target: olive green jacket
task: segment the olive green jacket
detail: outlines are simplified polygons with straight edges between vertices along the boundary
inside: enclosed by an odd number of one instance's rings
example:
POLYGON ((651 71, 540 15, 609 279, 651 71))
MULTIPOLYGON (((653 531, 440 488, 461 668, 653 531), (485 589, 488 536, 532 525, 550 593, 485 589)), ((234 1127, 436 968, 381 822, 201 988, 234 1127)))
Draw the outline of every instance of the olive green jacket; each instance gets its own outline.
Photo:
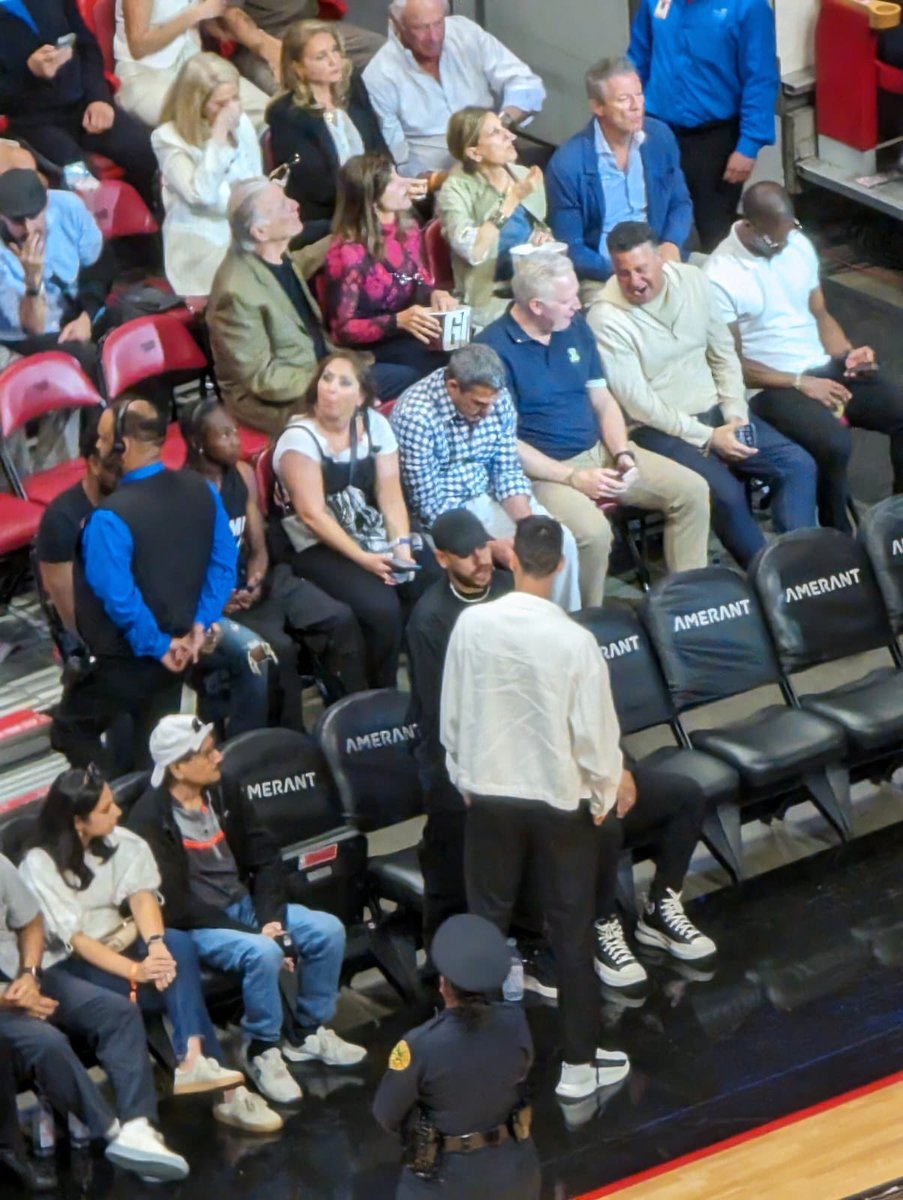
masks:
MULTIPOLYGON (((461 238, 465 231, 481 225, 495 212, 500 200, 499 194, 480 173, 466 173, 459 164, 450 173, 439 193, 437 207, 444 235, 451 249, 456 296, 474 309, 473 320, 477 326, 486 325, 504 312, 510 297, 510 289, 507 283, 496 283, 497 246, 481 263, 473 264, 460 252, 461 238)), ((522 204, 535 229, 549 231, 545 221, 547 208, 544 186, 530 194, 522 204)), ((508 169, 517 181, 526 175, 529 169, 516 163, 508 169)))

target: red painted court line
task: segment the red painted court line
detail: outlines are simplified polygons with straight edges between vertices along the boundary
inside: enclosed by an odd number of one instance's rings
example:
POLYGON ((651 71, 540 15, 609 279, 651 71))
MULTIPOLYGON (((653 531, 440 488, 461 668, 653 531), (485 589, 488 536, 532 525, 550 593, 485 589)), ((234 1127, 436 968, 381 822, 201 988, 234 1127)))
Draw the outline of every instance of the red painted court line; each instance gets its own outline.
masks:
POLYGON ((620 1191, 669 1173, 734 1147, 761 1137, 895 1084, 903 1082, 903 1070, 896 1073, 790 1114, 766 1124, 625 1178, 588 1193, 579 1195, 573 1200, 601 1200, 620 1191))

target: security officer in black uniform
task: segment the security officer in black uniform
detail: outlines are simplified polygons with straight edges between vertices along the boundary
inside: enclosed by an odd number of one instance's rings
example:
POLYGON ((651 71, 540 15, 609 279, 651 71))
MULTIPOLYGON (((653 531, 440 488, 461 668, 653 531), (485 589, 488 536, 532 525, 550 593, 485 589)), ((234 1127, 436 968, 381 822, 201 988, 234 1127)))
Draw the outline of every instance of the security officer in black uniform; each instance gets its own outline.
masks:
POLYGON ((509 970, 510 952, 500 932, 482 917, 464 913, 446 919, 434 936, 431 952, 445 1006, 444 1011, 407 1034, 391 1051, 388 1070, 377 1091, 373 1111, 380 1124, 389 1131, 402 1133, 404 1166, 395 1200, 539 1200, 541 1180, 538 1158, 530 1134, 530 1108, 524 1104, 523 1085, 533 1061, 532 1038, 521 1006, 488 1000, 488 993, 498 992, 509 970))

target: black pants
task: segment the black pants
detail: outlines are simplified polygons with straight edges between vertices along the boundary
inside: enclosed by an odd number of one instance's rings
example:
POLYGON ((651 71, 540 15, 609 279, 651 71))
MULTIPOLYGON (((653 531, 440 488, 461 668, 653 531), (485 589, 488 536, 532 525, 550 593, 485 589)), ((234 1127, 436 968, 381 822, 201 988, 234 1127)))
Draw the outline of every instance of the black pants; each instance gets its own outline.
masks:
POLYGON ((150 765, 148 746, 151 731, 162 716, 179 711, 182 677, 171 673, 160 662, 147 658, 109 658, 100 658, 85 674, 65 687, 60 702, 53 712, 51 743, 54 749, 63 754, 74 767, 85 767, 93 761, 111 778, 150 765), (110 747, 104 747, 100 738, 123 713, 132 717, 133 738, 131 746, 121 746, 118 761, 114 761, 110 747))
POLYGON ((291 564, 295 574, 314 583, 332 598, 345 604, 353 613, 363 633, 367 681, 371 688, 395 687, 405 617, 423 592, 438 576, 438 568, 430 551, 426 547, 415 556, 422 567, 412 582, 394 586, 387 585, 378 577, 339 552, 321 543, 291 555, 291 564))
POLYGON ((154 206, 154 179, 158 166, 150 141, 150 135, 144 124, 111 103, 115 114, 112 126, 103 133, 89 134, 83 129, 82 121, 87 104, 80 104, 71 109, 31 116, 23 114, 10 118, 9 129, 11 136, 22 138, 40 154, 61 167, 84 159, 86 153, 101 154, 122 167, 128 180, 139 192, 150 208, 154 206))
MULTIPOLYGON (((815 460, 818 468, 818 508, 820 524, 847 532, 852 532, 847 508, 849 497, 847 473, 852 447, 850 428, 839 421, 828 408, 793 388, 771 388, 761 392, 750 401, 752 410, 794 441, 803 446, 815 460)), ((903 391, 893 385, 881 372, 858 379, 843 379, 843 364, 835 360, 827 366, 806 373, 841 381, 853 393, 844 413, 851 426, 880 432, 889 435, 894 494, 903 493, 903 391)))
POLYGON ((378 343, 358 346, 361 351, 372 353, 383 380, 391 380, 392 395, 386 398, 380 390, 380 399, 397 397, 402 391, 447 363, 450 355, 442 351, 431 350, 412 335, 404 334, 378 343))
POLYGON ((465 843, 465 874, 469 910, 488 919, 507 935, 526 866, 533 855, 541 885, 541 902, 548 939, 560 972, 559 1009, 563 1059, 569 1064, 592 1063, 600 1032, 598 986, 593 966, 596 868, 598 858, 596 828, 585 804, 573 812, 556 809, 546 803, 476 795, 467 816, 465 843))
POLYGON ((694 129, 672 126, 680 148, 681 164, 693 204, 695 223, 702 250, 709 254, 728 233, 737 216, 737 209, 743 185, 725 182, 723 175, 729 158, 736 148, 739 135, 739 120, 732 119, 694 129))
POLYGON ((424 805, 427 817, 418 849, 418 856, 424 881, 423 926, 424 943, 429 945, 433 935, 445 919, 468 910, 464 865, 467 810, 460 794, 447 779, 443 785, 439 783, 425 792, 424 805))
POLYGON ((598 828, 599 857, 596 890, 596 913, 601 919, 615 915, 618 862, 622 850, 637 847, 650 847, 656 870, 650 894, 651 899, 660 899, 669 888, 680 893, 693 852, 698 841, 705 812, 706 799, 692 781, 662 774, 653 768, 646 772, 641 763, 635 770, 638 802, 622 820, 612 811, 598 828))
POLYGON ((14 1066, 14 1052, 11 1044, 0 1031, 0 1150, 11 1151, 19 1156, 24 1155, 25 1149, 18 1121, 16 1100, 17 1084, 14 1066))
POLYGON ((535 1145, 531 1139, 520 1143, 510 1140, 498 1147, 487 1147, 467 1153, 451 1153, 441 1157, 437 1178, 425 1181, 403 1167, 394 1200, 539 1200, 541 1185, 541 1169, 535 1145))

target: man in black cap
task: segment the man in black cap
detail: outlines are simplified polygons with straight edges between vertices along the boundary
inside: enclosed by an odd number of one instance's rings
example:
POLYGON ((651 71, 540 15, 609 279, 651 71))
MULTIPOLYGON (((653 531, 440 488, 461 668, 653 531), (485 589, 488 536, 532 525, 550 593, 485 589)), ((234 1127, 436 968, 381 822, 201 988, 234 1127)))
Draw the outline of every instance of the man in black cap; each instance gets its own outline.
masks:
POLYGON ((461 795, 449 780, 445 764, 445 752, 439 738, 439 703, 445 654, 456 620, 467 607, 487 602, 511 590, 514 581, 507 571, 494 571, 490 545, 492 539, 478 518, 467 509, 457 508, 438 516, 431 529, 436 559, 446 573, 421 596, 408 623, 406 634, 411 676, 411 721, 419 724, 420 738, 416 748, 427 818, 418 852, 424 879, 424 936, 427 943, 444 918, 467 910, 463 868, 463 854, 466 811, 461 795))
POLYGON ((407 1033, 390 1052, 388 1070, 377 1091, 372 1110, 384 1129, 404 1136, 406 1156, 395 1200, 426 1200, 439 1194, 476 1200, 538 1200, 541 1181, 539 1162, 529 1132, 529 1111, 523 1104, 523 1085, 533 1061, 533 1045, 522 1007, 488 1000, 488 993, 497 993, 509 969, 510 954, 500 931, 481 916, 462 914, 448 918, 435 933, 431 953, 440 976, 439 987, 446 1007, 436 1017, 407 1033))
POLYGON ((0 174, 0 343, 24 355, 56 348, 75 356, 90 374, 97 366, 97 349, 92 340, 92 321, 105 302, 108 281, 102 260, 103 239, 96 223, 79 196, 67 191, 47 190, 35 170, 15 168, 0 174))

